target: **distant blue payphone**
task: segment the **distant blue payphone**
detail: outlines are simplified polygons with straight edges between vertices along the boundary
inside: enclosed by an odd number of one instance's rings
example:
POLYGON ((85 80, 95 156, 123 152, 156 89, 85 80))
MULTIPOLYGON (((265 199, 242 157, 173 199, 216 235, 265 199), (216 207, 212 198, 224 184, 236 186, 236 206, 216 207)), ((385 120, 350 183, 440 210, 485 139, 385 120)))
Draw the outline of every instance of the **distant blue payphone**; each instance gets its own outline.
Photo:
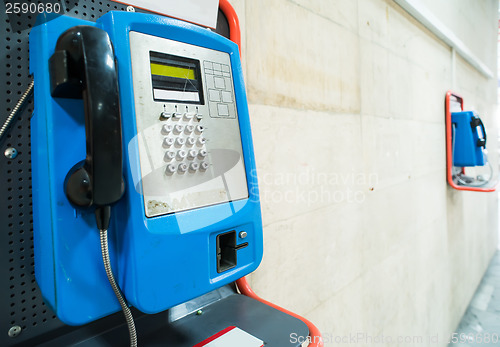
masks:
POLYGON ((146 313, 157 313, 229 283, 257 269, 262 257, 262 226, 249 117, 237 45, 206 29, 170 18, 140 13, 110 12, 94 23, 64 16, 52 18, 34 28, 30 35, 30 68, 35 80, 35 110, 31 124, 32 144, 34 232, 36 278, 45 300, 63 322, 73 325, 84 324, 120 310, 102 265, 99 230, 109 230, 109 257, 116 281, 129 304, 146 313))
POLYGON ((464 167, 483 166, 487 162, 485 153, 486 145, 486 132, 483 124, 480 118, 472 111, 467 111, 463 112, 455 112, 451 114, 453 133, 453 166, 464 167))

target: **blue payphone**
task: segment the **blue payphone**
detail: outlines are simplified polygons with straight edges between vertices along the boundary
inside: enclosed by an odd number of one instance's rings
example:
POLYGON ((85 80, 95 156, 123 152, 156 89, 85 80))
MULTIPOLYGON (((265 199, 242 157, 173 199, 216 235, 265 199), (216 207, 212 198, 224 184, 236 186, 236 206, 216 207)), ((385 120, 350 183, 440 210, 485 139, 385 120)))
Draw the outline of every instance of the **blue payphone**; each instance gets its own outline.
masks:
MULTIPOLYGON (((462 187, 468 187, 476 190, 480 190, 491 182, 493 175, 493 169, 487 158, 486 141, 486 131, 483 123, 481 119, 474 111, 462 111, 458 112, 451 112, 450 116, 451 138, 451 150, 448 155, 451 155, 452 174, 451 172, 452 185, 455 186, 455 183, 462 187), (485 166, 489 167, 489 174, 485 178, 482 174, 472 175, 466 175, 465 168, 483 167, 485 166)), ((490 191, 496 189, 488 188, 484 188, 490 191)))
POLYGON ((483 122, 481 120, 473 111, 464 111, 460 112, 455 112, 451 113, 453 132, 453 166, 463 167, 482 166, 486 164, 486 133, 483 122))
POLYGON ((64 16, 49 18, 30 32, 30 68, 35 80, 35 112, 31 123, 32 145, 34 233, 36 278, 45 300, 63 322, 72 325, 85 324, 119 310, 120 306, 108 281, 112 268, 117 285, 129 304, 146 313, 157 313, 229 283, 257 269, 262 257, 262 225, 249 118, 237 45, 206 29, 170 18, 140 13, 110 12, 94 23, 64 16), (108 274, 103 267, 101 255, 109 263, 108 274))
POLYGON ((480 117, 474 111, 464 111, 464 100, 462 96, 451 91, 447 91, 445 99, 446 152, 447 181, 450 186, 457 190, 464 190, 480 192, 494 192, 499 181, 493 177, 495 176, 492 164, 488 159, 486 145, 486 129, 480 117), (486 173, 485 167, 490 172, 486 173))

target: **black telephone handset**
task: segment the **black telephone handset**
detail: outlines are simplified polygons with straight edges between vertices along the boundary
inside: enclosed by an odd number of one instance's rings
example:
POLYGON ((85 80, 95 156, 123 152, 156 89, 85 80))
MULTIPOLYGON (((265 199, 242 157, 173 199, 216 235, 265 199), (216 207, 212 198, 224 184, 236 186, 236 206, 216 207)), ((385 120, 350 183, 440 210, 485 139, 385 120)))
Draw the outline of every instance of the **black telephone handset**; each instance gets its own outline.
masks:
POLYGON ((482 134, 482 138, 479 138, 477 141, 477 146, 486 148, 486 139, 487 139, 486 135, 486 131, 483 123, 480 117, 474 117, 471 122, 471 125, 473 129, 477 128, 479 125, 481 128, 482 134))
POLYGON ((124 183, 122 175, 122 133, 117 73, 112 43, 107 33, 99 28, 88 26, 76 26, 63 33, 57 40, 55 52, 50 58, 49 67, 52 96, 64 98, 83 98, 85 118, 86 148, 86 159, 74 165, 67 174, 64 184, 65 194, 75 208, 86 208, 95 207, 95 212, 97 227, 100 231, 101 249, 106 274, 125 315, 130 334, 131 346, 137 346, 137 337, 131 312, 117 285, 112 272, 109 254, 107 235, 111 214, 111 205, 119 201, 124 192, 124 183))
POLYGON ((486 148, 486 143, 487 137, 485 128, 483 123, 481 119, 481 118, 478 117, 479 121, 480 124, 479 124, 482 130, 482 132, 483 138, 478 139, 478 144, 477 142, 478 147, 481 147, 486 148))
POLYGON ((53 97, 68 98, 83 98, 84 104, 86 140, 86 158, 74 166, 67 174, 64 187, 67 198, 77 208, 96 207, 96 220, 100 230, 109 228, 110 206, 122 197, 124 190, 124 184, 122 174, 122 135, 118 83, 113 47, 108 34, 99 28, 88 26, 75 26, 63 33, 57 41, 55 52, 50 59, 49 66, 51 82, 51 93, 53 97))

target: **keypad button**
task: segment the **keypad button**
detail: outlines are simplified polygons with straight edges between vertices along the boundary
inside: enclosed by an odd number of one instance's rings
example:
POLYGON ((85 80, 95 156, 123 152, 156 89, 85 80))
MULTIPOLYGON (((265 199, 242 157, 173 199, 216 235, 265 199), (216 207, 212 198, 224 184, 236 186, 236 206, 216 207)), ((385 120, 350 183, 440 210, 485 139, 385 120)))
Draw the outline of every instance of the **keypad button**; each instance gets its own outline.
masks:
POLYGON ((181 160, 185 158, 187 154, 186 151, 182 150, 179 150, 177 153, 177 157, 180 161, 181 160))
POLYGON ((208 89, 214 89, 215 87, 214 78, 215 77, 211 75, 207 75, 206 78, 206 85, 208 89))
POLYGON ((184 126, 182 125, 175 125, 174 130, 174 134, 178 134, 182 133, 183 129, 184 131, 184 126))
POLYGON ((198 140, 198 145, 202 146, 206 143, 206 139, 204 137, 200 137, 198 140))
POLYGON ((228 65, 222 64, 222 71, 225 72, 230 72, 230 69, 228 65))
POLYGON ((205 149, 201 149, 198 153, 198 157, 201 159, 204 159, 207 155, 207 151, 205 149))
POLYGON ((175 120, 178 120, 182 118, 183 114, 184 113, 175 112, 172 114, 172 118, 175 120))
POLYGON ((229 117, 232 118, 236 118, 236 113, 235 104, 233 103, 229 104, 228 103, 229 117))
POLYGON ((222 92, 222 101, 226 103, 232 103, 233 101, 232 97, 232 93, 231 92, 223 91, 222 92))
POLYGON ((208 96, 210 101, 219 102, 221 101, 220 92, 219 90, 214 89, 210 89, 208 90, 209 94, 208 96))
POLYGON ((162 126, 162 128, 161 132, 164 134, 169 134, 173 129, 173 125, 169 124, 166 124, 162 126))
POLYGON ((214 77, 215 88, 220 89, 225 89, 225 83, 224 78, 218 77, 214 77))
POLYGON ((196 112, 187 112, 185 113, 184 114, 184 118, 188 120, 192 119, 196 114, 196 112))
POLYGON ((192 159, 196 158, 197 154, 196 150, 189 150, 188 155, 188 159, 192 160, 192 159))
POLYGON ((217 107, 217 103, 215 102, 209 102, 209 113, 210 117, 218 117, 217 107))
POLYGON ((217 104, 218 114, 220 116, 229 116, 229 110, 228 105, 224 104, 217 104))
POLYGON ((221 64, 219 63, 213 63, 213 69, 217 71, 222 71, 221 64))
POLYGON ((181 173, 185 173, 188 169, 188 165, 184 163, 180 163, 178 167, 178 172, 181 173))
POLYGON ((175 140, 172 138, 166 137, 168 138, 164 138, 163 143, 163 147, 167 148, 168 147, 169 147, 173 145, 175 140))
POLYGON ((172 174, 176 172, 176 166, 172 164, 170 164, 166 166, 166 168, 165 172, 168 174, 172 174))
POLYGON ((196 139, 192 137, 190 137, 186 139, 186 145, 190 147, 194 145, 196 143, 196 139))
POLYGON ((203 162, 200 164, 200 168, 202 171, 206 171, 208 169, 209 165, 207 162, 203 162))
POLYGON ((201 125, 197 125, 195 129, 195 133, 197 134, 201 134, 203 132, 205 128, 201 125))
POLYGON ((161 120, 165 120, 169 119, 172 115, 171 113, 165 112, 161 112, 160 117, 161 120))
POLYGON ((198 113, 197 113, 195 117, 197 118, 195 119, 199 121, 203 119, 203 115, 198 113))
POLYGON ((185 128, 185 133, 189 135, 190 134, 194 131, 195 127, 192 125, 187 125, 185 128))
POLYGON ((194 172, 198 170, 200 166, 198 163, 194 162, 190 164, 190 171, 194 172))
POLYGON ((171 151, 168 151, 166 152, 164 157, 165 161, 170 161, 174 159, 175 157, 175 152, 171 151))
POLYGON ((179 147, 185 144, 185 139, 181 138, 177 138, 175 142, 175 145, 179 147))
POLYGON ((227 77, 223 78, 225 79, 225 90, 231 92, 232 90, 231 85, 232 87, 232 83, 231 78, 227 77))
POLYGON ((204 67, 208 69, 213 69, 213 63, 209 61, 204 61, 204 67))

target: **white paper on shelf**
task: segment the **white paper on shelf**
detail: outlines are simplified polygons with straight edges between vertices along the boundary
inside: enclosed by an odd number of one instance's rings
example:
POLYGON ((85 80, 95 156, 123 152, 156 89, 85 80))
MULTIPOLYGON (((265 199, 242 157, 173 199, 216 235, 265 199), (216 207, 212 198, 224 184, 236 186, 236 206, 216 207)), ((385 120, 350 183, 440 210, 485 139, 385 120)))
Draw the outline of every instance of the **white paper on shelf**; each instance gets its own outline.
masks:
POLYGON ((172 17, 215 29, 216 27, 218 10, 219 0, 164 0, 160 1, 156 0, 127 0, 121 1, 111 0, 113 1, 150 11, 156 12, 162 14, 172 17))
POLYGON ((229 327, 216 334, 210 338, 200 343, 195 345, 194 347, 236 347, 234 346, 243 347, 263 347, 265 342, 240 329, 236 327, 229 327))

